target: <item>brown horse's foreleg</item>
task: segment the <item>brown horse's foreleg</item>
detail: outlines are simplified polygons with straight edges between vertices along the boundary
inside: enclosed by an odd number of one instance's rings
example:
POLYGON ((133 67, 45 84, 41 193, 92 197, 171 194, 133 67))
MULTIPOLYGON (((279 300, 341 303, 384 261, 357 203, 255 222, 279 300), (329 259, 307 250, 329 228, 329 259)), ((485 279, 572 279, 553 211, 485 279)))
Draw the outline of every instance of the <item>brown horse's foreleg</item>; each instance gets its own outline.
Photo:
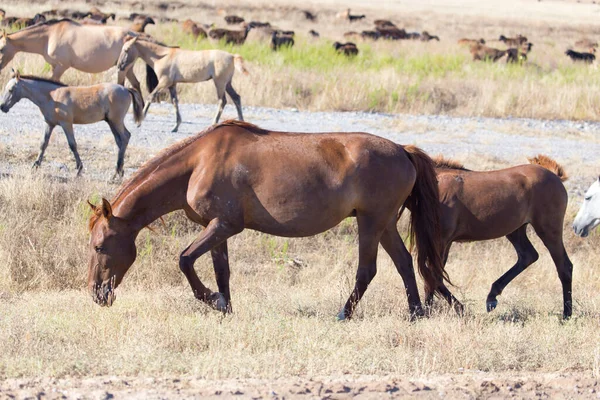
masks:
POLYGON ((175 109, 176 115, 176 125, 172 130, 172 132, 177 132, 182 120, 179 109, 178 105, 178 101, 176 88, 176 84, 175 84, 168 88, 170 89, 169 90, 170 96, 175 109))
POLYGON ((220 245, 230 237, 242 231, 242 229, 221 221, 217 218, 212 220, 202 232, 197 239, 193 242, 181 253, 179 263, 180 268, 186 277, 193 291, 196 298, 205 302, 217 309, 223 312, 227 312, 228 308, 228 302, 222 293, 214 293, 205 286, 198 277, 194 269, 194 262, 201 256, 216 246, 220 245))
POLYGON ((539 255, 527 237, 527 223, 505 237, 511 242, 511 243, 517 253, 518 259, 515 265, 511 268, 497 280, 493 283, 486 301, 486 308, 488 312, 494 310, 498 304, 497 297, 511 281, 533 263, 538 260, 539 255))
POLYGON ((82 162, 78 153, 77 146, 73 130, 72 124, 65 124, 67 123, 61 125, 66 136, 70 149, 74 156, 76 163, 77 176, 80 175, 83 168, 82 162))
POLYGON ((397 270, 403 280, 406 292, 408 298, 409 310, 412 319, 424 315, 416 281, 412 258, 405 246, 398 232, 395 223, 389 225, 381 237, 380 243, 392 259, 397 270))
POLYGON ((236 92, 232 86, 231 81, 229 82, 228 82, 226 86, 226 90, 229 95, 234 103, 235 106, 238 114, 238 118, 240 121, 244 121, 242 111, 241 102, 241 98, 237 92, 236 92))
POLYGON ((572 278, 573 266, 565 250, 562 237, 562 222, 559 228, 552 230, 541 230, 536 229, 536 232, 547 248, 555 264, 562 287, 563 291, 563 318, 566 319, 570 318, 572 314, 572 278))
POLYGON ((229 284, 230 276, 230 269, 228 259, 228 253, 227 242, 225 241, 211 249, 211 254, 218 288, 220 293, 224 295, 227 307, 227 312, 232 312, 231 304, 231 300, 229 284))
POLYGON ((42 143, 40 147, 40 152, 37 159, 34 163, 32 167, 36 168, 40 167, 47 147, 51 136, 51 134, 55 126, 56 125, 47 124, 47 125, 42 143))

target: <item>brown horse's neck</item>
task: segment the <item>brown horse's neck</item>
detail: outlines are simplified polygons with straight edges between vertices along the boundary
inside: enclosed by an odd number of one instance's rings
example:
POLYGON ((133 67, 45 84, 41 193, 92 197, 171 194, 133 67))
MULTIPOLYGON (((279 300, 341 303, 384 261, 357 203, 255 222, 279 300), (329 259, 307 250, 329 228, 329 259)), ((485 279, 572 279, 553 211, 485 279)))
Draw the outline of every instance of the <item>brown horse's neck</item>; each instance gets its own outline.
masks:
POLYGON ((7 37, 14 49, 14 53, 21 52, 33 53, 45 55, 47 51, 48 39, 49 34, 47 26, 42 25, 38 27, 28 28, 11 34, 7 37))
MULTIPOLYGON (((126 221, 133 235, 137 236, 139 231, 164 215, 177 210, 185 208, 187 204, 187 191, 189 179, 193 169, 188 162, 188 156, 182 154, 181 156, 165 158, 163 162, 159 161, 154 164, 147 165, 141 168, 139 173, 134 176, 117 195, 112 203, 114 215, 126 221)), ((179 151, 185 150, 180 147, 179 151)))
POLYGON ((170 52, 171 48, 146 41, 136 43, 141 58, 149 65, 153 67, 156 61, 162 58, 170 52))

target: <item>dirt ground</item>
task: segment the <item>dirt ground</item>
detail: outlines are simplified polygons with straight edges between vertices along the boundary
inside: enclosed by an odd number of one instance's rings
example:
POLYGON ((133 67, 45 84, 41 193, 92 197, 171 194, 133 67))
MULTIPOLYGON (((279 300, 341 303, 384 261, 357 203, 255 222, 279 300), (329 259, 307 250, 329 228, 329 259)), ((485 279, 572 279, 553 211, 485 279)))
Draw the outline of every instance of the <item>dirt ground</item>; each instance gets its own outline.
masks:
POLYGON ((559 373, 548 374, 532 373, 508 373, 460 372, 456 374, 419 378, 342 375, 337 377, 305 378, 291 378, 271 380, 257 380, 253 379, 216 381, 193 377, 147 378, 142 377, 128 378, 109 376, 67 379, 11 379, 0 383, 0 398, 89 399, 131 399, 210 398, 295 399, 333 399, 356 398, 364 399, 417 397, 426 399, 435 398, 507 398, 600 399, 600 383, 589 374, 559 373))

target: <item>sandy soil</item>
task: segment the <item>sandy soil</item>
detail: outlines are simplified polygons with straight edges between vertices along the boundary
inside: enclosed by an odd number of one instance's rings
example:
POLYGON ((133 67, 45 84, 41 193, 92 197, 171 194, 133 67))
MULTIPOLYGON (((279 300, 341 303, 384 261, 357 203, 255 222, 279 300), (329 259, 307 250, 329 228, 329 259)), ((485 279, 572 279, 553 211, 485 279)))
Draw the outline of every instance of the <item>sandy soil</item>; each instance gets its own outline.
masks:
POLYGON ((567 373, 541 374, 535 373, 499 374, 476 372, 462 372, 456 374, 421 378, 397 377, 353 376, 349 375, 334 377, 277 379, 268 381, 251 379, 237 380, 211 381, 195 377, 148 378, 141 377, 125 378, 110 376, 67 379, 11 379, 0 383, 0 398, 38 398, 57 399, 70 398, 93 399, 114 399, 225 398, 335 399, 354 398, 362 399, 415 397, 420 398, 458 398, 462 399, 483 398, 561 398, 600 399, 600 383, 590 375, 567 373))

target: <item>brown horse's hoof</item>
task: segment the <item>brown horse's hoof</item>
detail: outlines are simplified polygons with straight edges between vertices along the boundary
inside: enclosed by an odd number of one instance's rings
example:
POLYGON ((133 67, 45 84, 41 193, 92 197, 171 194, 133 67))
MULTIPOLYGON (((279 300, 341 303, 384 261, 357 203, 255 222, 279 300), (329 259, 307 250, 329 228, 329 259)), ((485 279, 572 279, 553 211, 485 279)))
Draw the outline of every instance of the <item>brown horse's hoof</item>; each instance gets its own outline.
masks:
POLYGON ((226 300, 223 294, 218 292, 215 292, 208 296, 207 301, 212 308, 225 314, 229 312, 230 308, 228 305, 226 300))
POLYGON ((410 310, 410 321, 413 322, 419 319, 426 317, 426 313, 425 312, 421 306, 418 306, 413 309, 410 310))
POLYGON ((498 305, 498 301, 496 300, 491 300, 493 301, 488 301, 486 302, 486 306, 487 312, 490 312, 494 310, 497 306, 498 305))

